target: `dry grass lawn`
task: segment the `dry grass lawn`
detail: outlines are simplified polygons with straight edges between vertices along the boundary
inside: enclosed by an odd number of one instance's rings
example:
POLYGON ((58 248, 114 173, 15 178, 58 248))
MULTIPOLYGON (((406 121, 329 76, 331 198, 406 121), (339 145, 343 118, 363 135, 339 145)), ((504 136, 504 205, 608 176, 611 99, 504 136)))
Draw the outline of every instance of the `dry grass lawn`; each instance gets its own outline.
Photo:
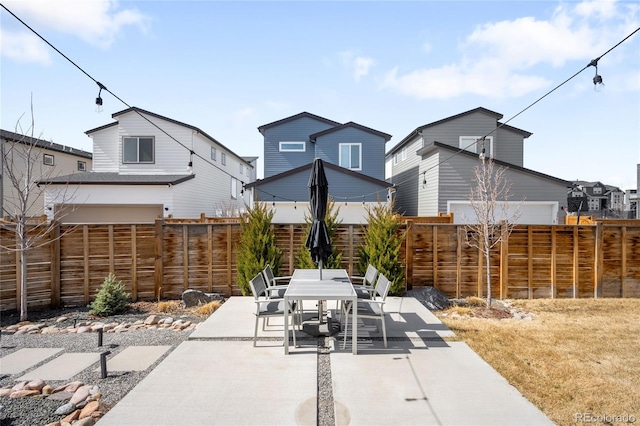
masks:
POLYGON ((533 321, 510 319, 504 320, 466 317, 456 318, 446 317, 441 320, 457 334, 457 340, 463 340, 554 422, 559 425, 595 422, 597 424, 619 424, 640 423, 640 299, 597 299, 559 300, 513 300, 513 306, 537 315, 533 321), (586 414, 593 416, 586 422, 586 414))

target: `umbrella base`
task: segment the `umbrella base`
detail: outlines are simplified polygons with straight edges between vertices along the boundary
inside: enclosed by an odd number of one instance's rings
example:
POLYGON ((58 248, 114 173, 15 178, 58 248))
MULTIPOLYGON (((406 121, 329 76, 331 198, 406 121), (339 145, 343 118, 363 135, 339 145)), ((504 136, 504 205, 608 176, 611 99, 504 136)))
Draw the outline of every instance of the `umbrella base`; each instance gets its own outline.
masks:
POLYGON ((329 317, 326 322, 319 323, 316 321, 303 323, 302 330, 306 333, 314 337, 331 336, 335 334, 340 332, 340 322, 334 321, 329 317))

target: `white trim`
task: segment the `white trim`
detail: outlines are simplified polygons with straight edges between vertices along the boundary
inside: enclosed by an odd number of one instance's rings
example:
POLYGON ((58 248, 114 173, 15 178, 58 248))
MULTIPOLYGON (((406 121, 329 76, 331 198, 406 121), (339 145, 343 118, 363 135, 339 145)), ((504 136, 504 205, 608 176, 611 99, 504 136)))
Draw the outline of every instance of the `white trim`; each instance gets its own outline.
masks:
POLYGON ((305 152, 306 150, 306 142, 304 141, 280 141, 279 144, 279 152, 305 152), (301 144, 301 148, 287 148, 284 146, 289 145, 295 145, 301 144))
POLYGON ((55 158, 54 155, 50 154, 43 154, 43 164, 46 165, 50 166, 54 166, 55 162, 55 158))
MULTIPOLYGON (((482 138, 482 136, 459 136, 459 148, 477 154, 481 154, 478 146, 478 140, 482 138), (471 144, 472 139, 476 141, 475 143, 471 144)), ((494 157, 493 144, 493 136, 485 136, 485 143, 489 142, 488 143, 488 154, 485 146, 485 155, 486 155, 492 158, 494 157)))
POLYGON ((155 164, 155 136, 122 136, 122 164, 155 164), (152 146, 151 145, 152 150, 151 155, 152 157, 150 161, 140 161, 140 139, 150 139, 152 146), (125 161, 125 143, 127 139, 131 140, 135 139, 136 149, 136 157, 135 161, 125 161))
POLYGON ((350 170, 355 170, 357 171, 362 170, 362 143, 339 143, 339 165, 350 170), (352 163, 351 150, 349 150, 349 167, 343 166, 342 157, 342 146, 358 146, 359 150, 358 151, 358 157, 359 155, 358 161, 359 167, 352 167, 351 164, 352 163))

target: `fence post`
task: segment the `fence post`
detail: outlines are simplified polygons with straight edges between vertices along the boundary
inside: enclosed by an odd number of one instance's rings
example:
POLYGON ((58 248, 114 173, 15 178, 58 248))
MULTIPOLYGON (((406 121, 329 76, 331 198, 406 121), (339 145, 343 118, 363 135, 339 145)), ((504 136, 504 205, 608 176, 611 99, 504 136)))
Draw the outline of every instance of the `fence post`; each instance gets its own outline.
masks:
POLYGON ((503 221, 501 229, 500 254, 499 276, 500 290, 500 298, 504 299, 508 297, 508 289, 509 281, 508 272, 509 238, 510 232, 509 234, 508 224, 503 221))
POLYGON ((183 284, 183 291, 188 289, 189 285, 189 225, 183 223, 183 284))
POLYGON ((55 309, 60 307, 60 294, 61 290, 60 285, 60 222, 53 222, 52 224, 53 228, 51 232, 51 238, 52 238, 50 250, 51 297, 51 307, 55 309))
POLYGON ((164 223, 163 219, 156 219, 155 224, 155 264, 154 273, 155 285, 154 292, 158 300, 160 300, 162 296, 163 270, 163 231, 164 223))
POLYGON ((594 283, 594 299, 601 295, 602 289, 602 283, 604 274, 604 270, 603 265, 604 265, 603 258, 604 251, 603 250, 603 223, 599 221, 596 222, 595 237, 595 260, 594 258, 595 265, 594 272, 595 270, 594 283))
POLYGON ((626 285, 627 269, 627 244, 626 246, 627 238, 627 227, 622 225, 621 230, 621 266, 620 264, 621 272, 620 276, 621 282, 621 297, 626 297, 626 293, 625 289, 626 285))
POLYGON ((572 273, 573 277, 573 298, 575 299, 579 293, 577 288, 579 275, 579 225, 576 224, 573 229, 573 269, 572 273))
POLYGON ((405 220, 406 227, 405 250, 405 282, 406 290, 412 289, 413 283, 412 284, 413 274, 413 220, 405 220))
POLYGON ((557 242, 557 237, 556 230, 558 225, 551 225, 551 266, 551 293, 550 295, 552 299, 555 299, 557 294, 557 242))
POLYGON ((438 261, 439 263, 438 254, 438 225, 433 223, 432 228, 432 251, 433 273, 433 287, 439 290, 438 275, 438 261))
POLYGON ((233 245, 232 240, 232 225, 228 223, 227 228, 227 278, 228 292, 229 296, 233 296, 232 275, 232 253, 233 253, 232 249, 233 245))
POLYGON ((131 249, 132 257, 131 261, 132 273, 132 292, 131 296, 133 301, 137 301, 138 278, 137 275, 137 228, 135 224, 131 224, 131 249))
POLYGON ((461 226, 457 226, 457 231, 456 266, 456 298, 461 298, 462 271, 461 259, 462 257, 462 230, 461 226))

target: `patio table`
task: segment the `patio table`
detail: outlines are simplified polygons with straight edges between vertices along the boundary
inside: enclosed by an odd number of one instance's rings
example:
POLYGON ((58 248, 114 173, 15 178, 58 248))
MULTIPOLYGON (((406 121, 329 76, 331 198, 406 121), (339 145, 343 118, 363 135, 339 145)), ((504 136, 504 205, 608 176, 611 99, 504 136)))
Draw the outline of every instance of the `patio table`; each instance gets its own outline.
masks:
MULTIPOLYGON (((355 305, 357 302, 357 295, 349 279, 348 272, 344 269, 322 269, 322 281, 320 278, 320 271, 317 269, 296 269, 293 274, 286 291, 284 295, 285 307, 293 301, 314 300, 320 301, 325 300, 350 301, 355 305)), ((357 354, 357 309, 352 316, 352 354, 357 354)), ((289 340, 288 315, 284 314, 284 320, 285 340, 284 344, 285 354, 289 354, 289 340)))

